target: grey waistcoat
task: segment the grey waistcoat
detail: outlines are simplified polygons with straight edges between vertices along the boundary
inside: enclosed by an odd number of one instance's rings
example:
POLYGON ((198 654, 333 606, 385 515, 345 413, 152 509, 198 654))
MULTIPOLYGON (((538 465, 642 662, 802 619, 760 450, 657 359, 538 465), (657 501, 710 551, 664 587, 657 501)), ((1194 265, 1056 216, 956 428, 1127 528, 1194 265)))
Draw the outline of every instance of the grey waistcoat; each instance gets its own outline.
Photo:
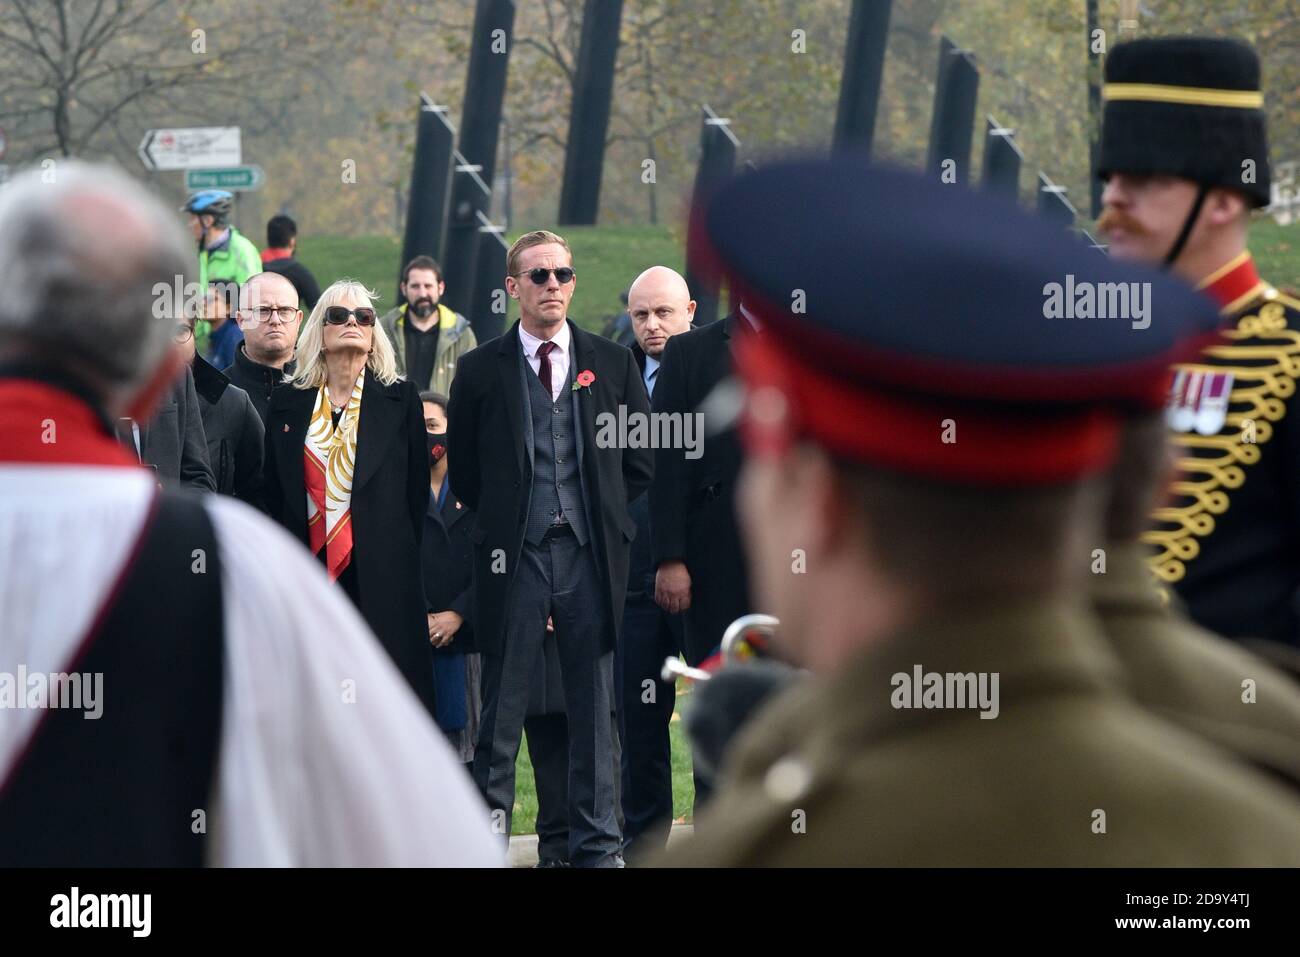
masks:
POLYGON ((588 544, 589 536, 580 470, 575 405, 571 392, 573 377, 573 361, 558 400, 553 401, 525 359, 522 364, 525 372, 532 465, 532 480, 525 539, 534 545, 539 544, 548 528, 559 520, 567 520, 580 545, 588 544))

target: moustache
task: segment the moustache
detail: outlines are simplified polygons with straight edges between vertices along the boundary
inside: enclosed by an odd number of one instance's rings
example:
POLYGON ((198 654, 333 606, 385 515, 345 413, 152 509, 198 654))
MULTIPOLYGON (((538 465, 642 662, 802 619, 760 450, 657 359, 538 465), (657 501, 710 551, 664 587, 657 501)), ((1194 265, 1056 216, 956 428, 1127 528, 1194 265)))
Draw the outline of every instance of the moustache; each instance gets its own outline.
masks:
POLYGON ((1096 226, 1097 230, 1103 234, 1108 233, 1116 229, 1121 229, 1135 236, 1145 236, 1148 232, 1142 224, 1127 213, 1113 207, 1107 207, 1097 221, 1096 226))
POLYGON ((427 297, 420 299, 413 303, 412 308, 416 315, 424 318, 432 314, 436 305, 432 299, 427 297))

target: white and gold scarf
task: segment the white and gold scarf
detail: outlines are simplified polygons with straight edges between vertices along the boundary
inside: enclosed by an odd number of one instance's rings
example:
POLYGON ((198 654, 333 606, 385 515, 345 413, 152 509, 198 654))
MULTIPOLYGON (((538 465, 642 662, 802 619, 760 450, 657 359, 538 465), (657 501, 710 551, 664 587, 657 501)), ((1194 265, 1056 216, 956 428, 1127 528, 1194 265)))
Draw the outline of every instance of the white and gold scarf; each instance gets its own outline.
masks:
POLYGON ((336 428, 332 416, 332 408, 325 383, 319 389, 304 443, 304 461, 309 539, 312 554, 318 554, 323 546, 326 550, 326 566, 331 580, 336 580, 350 561, 353 537, 350 516, 350 504, 356 455, 357 431, 365 374, 363 368, 336 428))

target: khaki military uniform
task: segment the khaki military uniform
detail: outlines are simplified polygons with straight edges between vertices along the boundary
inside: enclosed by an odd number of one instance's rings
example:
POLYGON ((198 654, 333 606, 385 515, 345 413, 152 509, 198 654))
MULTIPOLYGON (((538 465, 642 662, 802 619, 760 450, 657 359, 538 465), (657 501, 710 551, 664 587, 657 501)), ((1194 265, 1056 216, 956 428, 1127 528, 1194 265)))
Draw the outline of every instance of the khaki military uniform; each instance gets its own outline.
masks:
POLYGON ((1300 806, 1282 785, 1228 757, 1223 751, 1133 705, 1124 695, 1121 668, 1085 607, 1027 602, 934 620, 867 651, 832 674, 814 678, 775 701, 742 733, 724 770, 721 789, 698 822, 696 835, 665 857, 669 866, 901 866, 1203 866, 1300 865, 1300 806), (998 672, 998 717, 983 720, 976 709, 900 709, 892 706, 895 673, 911 674, 918 663, 927 672, 998 672))
POLYGON ((1131 696, 1143 706, 1300 789, 1300 686, 1288 675, 1241 647, 1196 625, 1177 608, 1167 608, 1151 577, 1145 550, 1135 543, 1107 548, 1107 572, 1094 578, 1091 594, 1110 646, 1122 662, 1131 696))

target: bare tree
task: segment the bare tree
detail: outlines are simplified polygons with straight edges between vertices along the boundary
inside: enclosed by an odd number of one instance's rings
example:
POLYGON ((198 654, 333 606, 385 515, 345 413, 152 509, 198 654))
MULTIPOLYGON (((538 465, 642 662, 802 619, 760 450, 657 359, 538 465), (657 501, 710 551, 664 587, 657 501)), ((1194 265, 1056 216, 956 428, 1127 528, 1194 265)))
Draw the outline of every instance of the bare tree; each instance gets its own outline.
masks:
POLYGON ((0 22, 0 123, 8 124, 22 160, 53 154, 65 156, 134 151, 132 141, 151 116, 163 115, 200 118, 216 113, 219 122, 240 122, 245 116, 220 116, 223 98, 237 98, 243 112, 273 124, 285 105, 273 102, 274 84, 266 82, 291 70, 321 71, 311 53, 323 40, 318 27, 299 28, 321 4, 315 0, 295 0, 285 12, 300 15, 268 19, 256 5, 245 0, 218 5, 197 0, 13 0, 15 16, 0 22))

